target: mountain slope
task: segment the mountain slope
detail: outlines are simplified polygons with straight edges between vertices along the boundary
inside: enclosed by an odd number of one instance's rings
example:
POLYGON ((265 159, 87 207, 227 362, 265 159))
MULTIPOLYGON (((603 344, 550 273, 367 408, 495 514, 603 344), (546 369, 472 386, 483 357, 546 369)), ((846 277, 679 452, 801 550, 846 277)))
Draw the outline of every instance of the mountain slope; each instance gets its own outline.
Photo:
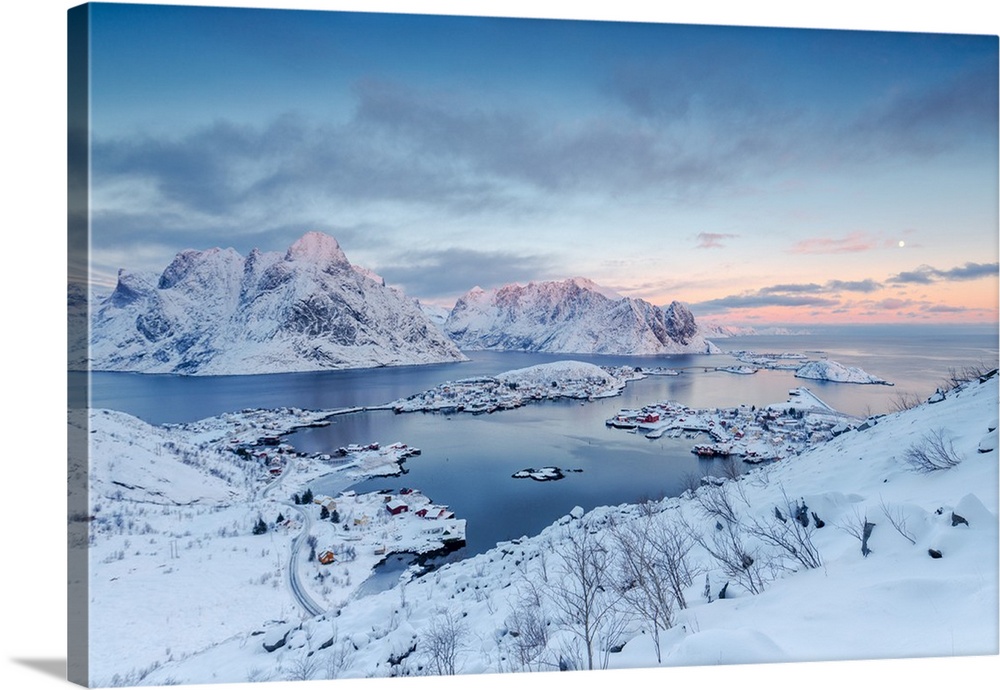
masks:
MULTIPOLYGON (((426 576, 404 578, 405 586, 352 600, 336 610, 336 628, 329 634, 322 617, 298 624, 297 641, 268 654, 259 643, 237 637, 152 672, 146 684, 238 678, 251 666, 274 669, 281 680, 295 677, 285 670, 302 661, 312 661, 318 677, 379 677, 434 672, 435 639, 459 640, 453 663, 460 674, 586 668, 585 633, 575 613, 614 603, 616 613, 596 621, 592 626, 596 665, 617 668, 985 655, 997 655, 998 599, 997 378, 995 372, 946 392, 940 402, 877 418, 863 430, 850 431, 785 461, 759 467, 738 478, 704 484, 677 497, 584 511, 578 508, 537 535, 503 543, 486 553, 445 565, 426 576), (636 588, 618 589, 627 555, 635 557, 647 536, 687 564, 680 570, 684 607, 674 598, 670 622, 657 628, 629 603, 636 588), (931 472, 913 463, 915 450, 925 449, 934 438, 942 438, 953 463, 931 472), (714 555, 733 542, 744 558, 734 570, 714 555), (741 573, 757 563, 760 568, 756 591, 751 591, 741 573), (817 561, 808 567, 794 555, 808 546, 817 561), (866 553, 862 550, 864 523, 871 523, 866 553), (594 599, 579 597, 585 581, 594 599)), ((289 624, 264 628, 285 633, 289 624)))
POLYGON ((445 332, 463 349, 636 355, 715 352, 713 346, 705 340, 691 312, 677 301, 662 309, 642 300, 622 297, 606 290, 586 279, 575 278, 562 281, 530 283, 525 286, 513 284, 488 292, 476 287, 459 299, 444 325, 445 332))
POLYGON ((160 276, 120 271, 116 290, 96 308, 92 325, 91 368, 97 370, 134 371, 146 373, 225 374, 271 373, 429 363, 464 359, 460 352, 408 298, 387 286, 374 273, 351 265, 334 238, 312 231, 295 242, 284 254, 254 250, 245 258, 232 249, 189 250, 179 253, 160 276))

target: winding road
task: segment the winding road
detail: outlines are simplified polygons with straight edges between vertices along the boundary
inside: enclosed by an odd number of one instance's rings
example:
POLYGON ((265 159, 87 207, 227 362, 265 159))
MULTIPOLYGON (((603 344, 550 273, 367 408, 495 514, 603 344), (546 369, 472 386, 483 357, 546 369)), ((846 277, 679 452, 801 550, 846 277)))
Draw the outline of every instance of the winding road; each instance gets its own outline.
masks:
MULTIPOLYGON (((305 613, 304 617, 316 616, 324 613, 325 609, 314 601, 302 585, 299 571, 297 564, 302 547, 306 540, 312 526, 312 519, 309 512, 290 502, 277 500, 277 502, 288 507, 299 515, 303 525, 301 530, 292 540, 288 565, 289 587, 294 598, 305 613)), ((279 478, 263 490, 262 497, 267 498, 271 491, 283 483, 284 478, 293 470, 292 463, 287 463, 285 470, 279 478)))

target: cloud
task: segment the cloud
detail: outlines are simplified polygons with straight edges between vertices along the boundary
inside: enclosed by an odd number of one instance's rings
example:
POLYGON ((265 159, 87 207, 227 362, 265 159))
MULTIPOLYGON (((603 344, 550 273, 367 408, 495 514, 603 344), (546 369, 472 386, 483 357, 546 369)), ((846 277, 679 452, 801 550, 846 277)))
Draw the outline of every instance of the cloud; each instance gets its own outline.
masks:
POLYGON ((691 309, 696 315, 716 313, 737 309, 772 307, 816 307, 833 308, 839 306, 840 301, 824 297, 801 295, 777 294, 769 294, 758 292, 724 297, 691 304, 691 309))
POLYGON ((882 284, 871 279, 866 279, 859 281, 851 281, 831 280, 826 283, 827 289, 834 291, 843 291, 869 293, 883 288, 882 284))
POLYGON ((818 284, 813 283, 809 284, 781 284, 762 288, 757 292, 760 294, 792 293, 815 293, 824 292, 825 288, 818 284))
POLYGON ((823 284, 813 283, 779 284, 764 287, 754 291, 706 301, 692 305, 692 310, 696 313, 716 313, 733 309, 776 307, 820 307, 827 311, 843 305, 840 299, 840 293, 847 292, 869 293, 881 289, 882 285, 870 278, 858 281, 830 280, 823 284))
POLYGON ((874 308, 882 310, 893 311, 913 306, 919 304, 912 300, 897 298, 887 298, 873 303, 871 304, 874 308))
POLYGON ((428 299, 459 296, 477 285, 486 289, 509 283, 544 279, 550 277, 552 269, 549 258, 545 256, 535 256, 499 251, 481 251, 468 249, 452 248, 453 249, 420 251, 407 254, 399 263, 378 266, 377 270, 385 279, 388 284, 400 286, 408 295, 428 299))
POLYGON ((800 254, 831 254, 863 252, 877 248, 881 243, 859 232, 855 232, 841 238, 812 238, 800 241, 787 251, 791 253, 800 254))
POLYGON ((925 308, 925 312, 938 313, 964 313, 970 311, 968 308, 957 306, 938 304, 932 305, 925 308))
POLYGON ((998 97, 998 78, 994 49, 994 64, 982 66, 975 64, 944 80, 917 87, 900 86, 887 94, 884 98, 868 107, 848 128, 846 133, 852 140, 866 142, 880 151, 890 150, 922 155, 934 154, 964 138, 975 136, 989 136, 996 142, 996 124, 998 97))
POLYGON ((982 278, 997 277, 1000 270, 1000 266, 997 262, 986 264, 968 262, 961 266, 946 270, 940 270, 928 265, 922 265, 911 271, 902 272, 889 278, 887 282, 895 284, 929 284, 944 281, 970 281, 982 278))
POLYGON ((701 232, 697 237, 699 241, 697 247, 700 248, 724 248, 723 241, 728 239, 737 238, 739 235, 724 233, 711 233, 701 232))

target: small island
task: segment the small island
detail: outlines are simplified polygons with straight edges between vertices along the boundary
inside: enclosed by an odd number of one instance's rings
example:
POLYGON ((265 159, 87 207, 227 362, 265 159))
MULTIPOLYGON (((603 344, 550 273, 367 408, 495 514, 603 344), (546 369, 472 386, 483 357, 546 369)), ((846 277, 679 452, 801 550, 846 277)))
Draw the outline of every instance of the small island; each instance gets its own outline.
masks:
POLYGON ((387 407, 398 413, 423 411, 429 412, 482 414, 517 408, 530 403, 563 398, 590 400, 618 396, 629 381, 644 378, 644 374, 631 367, 603 367, 579 361, 558 361, 505 372, 498 375, 450 381, 431 389, 391 403, 387 407))
POLYGON ((518 479, 529 478, 539 482, 552 481, 562 480, 568 472, 582 472, 582 469, 563 469, 552 466, 547 466, 539 469, 529 468, 521 470, 512 474, 512 478, 518 479))

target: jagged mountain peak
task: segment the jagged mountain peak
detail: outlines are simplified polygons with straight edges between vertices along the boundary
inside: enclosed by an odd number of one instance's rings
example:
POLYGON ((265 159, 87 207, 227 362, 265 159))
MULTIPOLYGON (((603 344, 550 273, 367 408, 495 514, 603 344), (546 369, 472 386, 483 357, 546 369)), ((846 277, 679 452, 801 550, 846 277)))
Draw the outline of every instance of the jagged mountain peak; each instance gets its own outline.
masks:
POLYGON ((233 249, 187 250, 179 253, 156 281, 121 270, 116 291, 98 307, 92 322, 91 369, 186 374, 248 374, 430 363, 465 359, 454 344, 404 295, 386 286, 380 276, 350 264, 334 237, 311 231, 292 244, 284 254, 254 250, 245 258, 233 249))
POLYGON ((285 261, 303 261, 317 264, 330 265, 350 266, 350 264, 336 239, 329 235, 318 231, 311 231, 306 233, 289 247, 285 256, 285 261))
POLYGON ((158 284, 159 289, 169 289, 183 282, 211 283, 215 275, 237 265, 242 266, 244 259, 234 248, 212 248, 205 250, 197 250, 189 249, 178 253, 161 275, 158 284))
POLYGON ((661 354, 716 351, 713 345, 704 340, 690 311, 677 301, 664 310, 640 299, 623 297, 598 285, 589 279, 576 277, 560 281, 531 282, 526 285, 510 284, 490 291, 474 290, 459 299, 445 324, 445 330, 461 348, 576 353, 624 354, 661 354))

